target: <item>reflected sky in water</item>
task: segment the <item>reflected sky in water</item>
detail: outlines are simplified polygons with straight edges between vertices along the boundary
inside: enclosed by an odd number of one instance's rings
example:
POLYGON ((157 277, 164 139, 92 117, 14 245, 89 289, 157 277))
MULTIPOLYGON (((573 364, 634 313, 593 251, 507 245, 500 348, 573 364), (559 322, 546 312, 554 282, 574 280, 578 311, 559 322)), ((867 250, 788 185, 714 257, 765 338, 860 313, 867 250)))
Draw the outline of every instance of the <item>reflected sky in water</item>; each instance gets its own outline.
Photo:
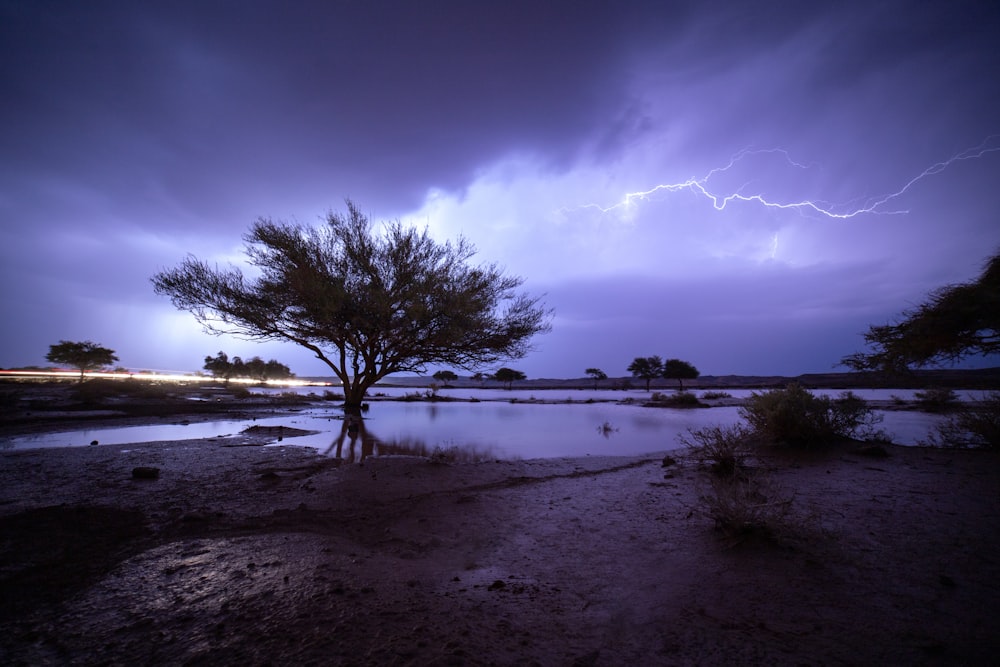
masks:
MULTIPOLYGON (((679 410, 606 403, 532 404, 495 401, 420 403, 373 401, 364 421, 364 432, 350 433, 337 406, 306 409, 299 413, 266 419, 83 430, 15 438, 1 445, 5 448, 84 446, 95 440, 106 446, 149 441, 209 438, 236 434, 251 426, 284 426, 314 431, 318 434, 283 439, 282 444, 314 447, 320 452, 354 461, 369 455, 406 454, 430 455, 436 450, 456 449, 474 452, 477 458, 517 459, 596 455, 636 455, 679 448, 678 437, 690 430, 717 424, 730 424, 739 420, 737 407, 679 410)), ((916 444, 941 417, 923 413, 887 411, 882 426, 899 444, 916 444)))

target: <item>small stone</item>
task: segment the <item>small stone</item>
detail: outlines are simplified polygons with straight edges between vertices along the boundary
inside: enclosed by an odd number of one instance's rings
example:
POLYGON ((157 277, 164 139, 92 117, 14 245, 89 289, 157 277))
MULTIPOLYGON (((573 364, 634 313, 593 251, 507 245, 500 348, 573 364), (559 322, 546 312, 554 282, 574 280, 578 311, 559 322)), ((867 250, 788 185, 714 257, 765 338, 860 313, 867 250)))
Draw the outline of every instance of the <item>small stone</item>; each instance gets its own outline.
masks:
POLYGON ((146 466, 139 466, 132 469, 132 477, 135 479, 157 479, 160 474, 160 469, 156 467, 146 466))
POLYGON ((90 443, 91 446, 95 446, 99 445, 99 441, 95 439, 96 440, 92 440, 90 443))

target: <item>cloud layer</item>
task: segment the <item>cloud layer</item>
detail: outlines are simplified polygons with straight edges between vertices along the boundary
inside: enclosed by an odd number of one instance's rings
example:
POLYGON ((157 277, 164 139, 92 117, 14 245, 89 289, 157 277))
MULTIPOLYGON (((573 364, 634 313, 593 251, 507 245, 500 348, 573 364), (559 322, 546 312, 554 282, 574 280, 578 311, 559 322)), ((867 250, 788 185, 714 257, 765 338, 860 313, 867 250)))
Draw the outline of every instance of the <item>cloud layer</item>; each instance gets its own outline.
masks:
POLYGON ((0 3, 0 75, 6 104, 0 106, 0 307, 8 316, 2 365, 42 364, 48 345, 60 339, 93 339, 116 350, 124 366, 190 370, 215 351, 279 358, 302 376, 326 372, 302 350, 205 336, 190 318, 153 294, 148 277, 191 254, 217 262, 240 261, 241 235, 257 216, 312 222, 350 196, 375 217, 425 226, 442 241, 462 234, 479 247, 479 260, 501 263, 556 309, 554 328, 527 359, 512 363, 532 376, 579 376, 592 365, 619 376, 634 356, 654 354, 689 359, 705 373, 790 373, 825 371, 861 344, 860 333, 919 301, 930 288, 974 277, 983 259, 1000 249, 997 178, 1000 168, 998 14, 989 3, 765 2, 714 8, 701 3, 295 3, 252 2, 224 8, 181 2, 152 8, 131 3, 0 3))

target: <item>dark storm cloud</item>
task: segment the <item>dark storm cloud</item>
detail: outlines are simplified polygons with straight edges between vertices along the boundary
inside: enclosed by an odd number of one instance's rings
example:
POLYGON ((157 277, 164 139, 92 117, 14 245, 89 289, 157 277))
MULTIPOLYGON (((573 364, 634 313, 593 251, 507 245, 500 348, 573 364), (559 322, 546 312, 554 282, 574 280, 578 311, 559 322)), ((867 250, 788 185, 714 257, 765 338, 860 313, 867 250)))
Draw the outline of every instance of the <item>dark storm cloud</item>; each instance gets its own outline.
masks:
POLYGON ((118 349, 125 364, 185 368, 233 341, 204 338, 186 316, 152 294, 147 278, 189 253, 222 263, 240 258, 240 235, 258 215, 309 222, 350 196, 377 218, 405 217, 448 239, 464 233, 479 246, 483 261, 498 261, 550 292, 557 326, 526 363, 529 374, 578 374, 576 353, 611 367, 608 340, 635 354, 688 350, 705 372, 824 370, 859 341, 856 333, 906 307, 935 285, 971 277, 978 262, 1000 243, 996 217, 997 152, 952 165, 889 202, 896 214, 835 220, 817 213, 736 203, 722 212, 693 190, 667 191, 617 207, 626 194, 705 175, 745 148, 788 150, 761 154, 710 180, 719 192, 757 193, 779 202, 815 198, 843 212, 899 188, 927 168, 998 132, 1000 10, 985 2, 354 2, 0 2, 0 307, 18 324, 8 336, 9 363, 39 363, 49 341, 93 338, 118 349))

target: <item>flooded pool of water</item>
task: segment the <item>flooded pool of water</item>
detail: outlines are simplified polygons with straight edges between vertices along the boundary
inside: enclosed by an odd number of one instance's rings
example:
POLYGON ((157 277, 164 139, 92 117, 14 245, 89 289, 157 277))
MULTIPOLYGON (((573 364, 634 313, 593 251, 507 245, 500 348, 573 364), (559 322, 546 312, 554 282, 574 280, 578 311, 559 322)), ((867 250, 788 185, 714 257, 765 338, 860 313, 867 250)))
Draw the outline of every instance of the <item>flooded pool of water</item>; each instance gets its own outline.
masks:
MULTIPOLYGON (((325 454, 352 459, 363 455, 430 454, 436 449, 456 448, 475 452, 479 458, 515 459, 595 455, 635 455, 681 448, 679 438, 690 430, 718 424, 732 424, 739 420, 737 407, 719 407, 687 410, 655 408, 609 403, 533 404, 494 401, 423 403, 373 401, 363 423, 363 431, 349 430, 336 407, 312 408, 291 415, 253 420, 235 420, 83 430, 25 436, 0 443, 4 449, 85 446, 96 440, 100 445, 120 445, 139 442, 217 437, 236 434, 252 426, 283 426, 318 432, 312 435, 282 439, 282 444, 312 447, 325 454)), ((924 413, 887 411, 882 426, 899 444, 916 444, 942 417, 924 413)))

